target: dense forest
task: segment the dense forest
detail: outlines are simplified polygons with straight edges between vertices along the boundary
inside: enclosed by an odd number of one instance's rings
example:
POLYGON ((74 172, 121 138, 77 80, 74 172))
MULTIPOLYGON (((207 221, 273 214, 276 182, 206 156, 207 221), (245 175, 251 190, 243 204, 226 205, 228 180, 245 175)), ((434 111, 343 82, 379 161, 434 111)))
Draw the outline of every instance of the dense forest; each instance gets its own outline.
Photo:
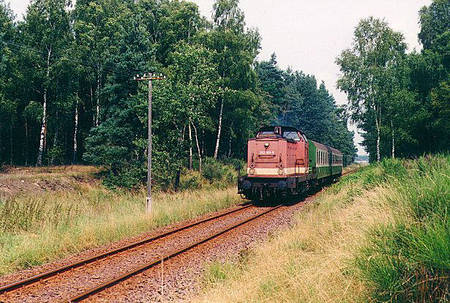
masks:
POLYGON ((426 153, 447 152, 450 148, 450 3, 446 0, 434 0, 430 6, 422 8, 419 13, 420 27, 418 38, 424 48, 419 52, 406 53, 406 45, 402 34, 391 29, 385 21, 373 18, 363 19, 355 29, 353 44, 350 48, 342 52, 336 61, 341 70, 341 76, 338 82, 338 87, 347 94, 349 103, 347 108, 352 120, 364 131, 364 145, 370 156, 370 161, 379 160, 385 157, 414 157, 426 153))
POLYGON ((197 5, 189 1, 155 0, 130 1, 108 0, 94 1, 32 0, 22 21, 18 21, 4 1, 0 0, 0 165, 52 165, 78 163, 101 165, 108 169, 112 184, 132 186, 145 180, 147 124, 147 84, 132 80, 135 75, 151 72, 163 73, 167 79, 153 82, 153 129, 155 177, 158 183, 170 184, 182 167, 201 169, 202 162, 211 158, 224 160, 245 158, 246 141, 262 125, 275 124, 292 125, 304 131, 309 138, 334 146, 349 155, 354 155, 353 133, 346 128, 350 119, 363 131, 363 144, 373 161, 388 157, 413 157, 424 154, 450 150, 449 44, 450 38, 449 1, 437 0, 420 10, 420 32, 418 38, 424 49, 407 53, 403 35, 391 29, 385 21, 373 18, 362 19, 355 30, 353 44, 335 60, 342 70, 337 86, 349 96, 347 106, 338 106, 323 84, 301 71, 283 70, 278 67, 275 54, 267 61, 257 62, 261 38, 257 30, 247 27, 238 0, 216 0, 211 21, 200 15, 197 5))
POLYGON ((147 84, 132 80, 135 75, 150 72, 163 73, 167 79, 153 82, 153 159, 156 183, 170 184, 182 167, 201 169, 202 159, 245 159, 246 142, 260 126, 276 123, 292 125, 301 129, 311 138, 338 148, 350 155, 354 155, 353 134, 347 130, 347 117, 343 108, 338 107, 322 82, 319 86, 315 78, 298 71, 282 70, 277 66, 275 54, 268 62, 257 62, 261 38, 256 30, 247 28, 244 15, 238 6, 238 0, 219 0, 215 2, 211 21, 200 15, 197 5, 187 1, 161 0, 124 1, 120 0, 77 0, 75 4, 66 0, 32 0, 22 21, 17 21, 4 0, 0 0, 0 165, 52 165, 78 163, 102 165, 108 169, 110 183, 130 187, 145 180, 147 125, 147 84))

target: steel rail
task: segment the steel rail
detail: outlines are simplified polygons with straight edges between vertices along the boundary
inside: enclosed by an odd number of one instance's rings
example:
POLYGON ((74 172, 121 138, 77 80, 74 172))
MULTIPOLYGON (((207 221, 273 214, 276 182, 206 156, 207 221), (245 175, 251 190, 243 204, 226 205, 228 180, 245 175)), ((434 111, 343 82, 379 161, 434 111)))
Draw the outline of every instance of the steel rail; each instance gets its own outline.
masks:
POLYGON ((247 204, 229 211, 189 224, 149 238, 139 241, 102 253, 96 255, 92 257, 84 259, 80 261, 63 266, 57 268, 16 282, 0 287, 0 294, 11 291, 24 286, 29 285, 54 276, 64 272, 105 258, 119 253, 148 243, 190 228, 219 218, 242 210, 254 205, 251 204, 247 204))
POLYGON ((64 302, 79 302, 91 297, 91 296, 111 287, 127 279, 153 267, 159 264, 164 261, 174 257, 202 244, 211 240, 227 232, 245 224, 258 218, 279 208, 284 205, 279 205, 252 217, 238 223, 230 227, 226 228, 219 232, 211 236, 205 238, 195 243, 175 251, 167 255, 146 264, 138 267, 115 278, 90 289, 69 299, 64 302))

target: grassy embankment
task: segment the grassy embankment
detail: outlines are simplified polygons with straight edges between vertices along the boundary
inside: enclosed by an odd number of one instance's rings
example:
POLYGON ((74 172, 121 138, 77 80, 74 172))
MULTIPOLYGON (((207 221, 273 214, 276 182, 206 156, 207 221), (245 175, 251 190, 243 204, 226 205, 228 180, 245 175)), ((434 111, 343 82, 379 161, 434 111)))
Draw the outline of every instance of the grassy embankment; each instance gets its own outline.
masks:
POLYGON ((209 266, 204 277, 205 293, 193 301, 204 302, 449 302, 450 246, 450 228, 448 216, 448 209, 450 198, 450 156, 432 156, 413 161, 388 160, 362 169, 354 174, 343 177, 341 181, 321 193, 314 203, 309 205, 299 214, 295 225, 287 231, 281 232, 236 263, 214 263, 209 266))
POLYGON ((196 172, 182 176, 181 187, 197 189, 172 193, 154 192, 153 214, 149 215, 145 214, 145 190, 137 191, 113 191, 106 188, 93 176, 94 171, 76 167, 66 171, 42 169, 33 169, 30 173, 0 174, 0 184, 3 188, 16 189, 16 193, 0 196, 0 275, 37 265, 94 247, 132 236, 179 221, 192 218, 236 204, 242 201, 236 193, 234 178, 230 177, 233 169, 229 168, 216 173, 214 180, 207 181, 196 172), (36 191, 27 190, 32 188, 36 187, 36 191), (77 182, 81 178, 85 182, 77 182))

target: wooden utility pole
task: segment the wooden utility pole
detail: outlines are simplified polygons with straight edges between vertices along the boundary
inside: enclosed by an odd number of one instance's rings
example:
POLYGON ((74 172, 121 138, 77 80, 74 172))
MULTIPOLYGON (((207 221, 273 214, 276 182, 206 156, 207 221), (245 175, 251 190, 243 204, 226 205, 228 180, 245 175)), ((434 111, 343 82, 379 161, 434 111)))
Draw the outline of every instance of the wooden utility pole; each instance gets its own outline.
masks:
POLYGON ((152 208, 151 183, 152 179, 151 180, 152 156, 152 97, 152 80, 162 80, 166 77, 160 74, 155 76, 152 72, 148 74, 144 74, 143 76, 137 75, 134 78, 135 81, 148 81, 148 157, 147 162, 148 166, 147 179, 147 187, 146 208, 146 212, 151 214, 152 208))

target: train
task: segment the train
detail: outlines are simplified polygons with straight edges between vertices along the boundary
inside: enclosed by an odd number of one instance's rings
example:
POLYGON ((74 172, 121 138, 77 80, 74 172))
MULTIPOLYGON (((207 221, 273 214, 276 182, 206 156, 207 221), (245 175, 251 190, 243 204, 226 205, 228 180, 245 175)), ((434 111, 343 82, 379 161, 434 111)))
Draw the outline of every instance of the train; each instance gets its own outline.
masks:
POLYGON ((274 198, 302 195, 313 188, 319 188, 336 180, 342 175, 344 165, 348 158, 339 150, 330 146, 308 139, 302 131, 290 126, 267 126, 259 129, 255 138, 249 138, 247 146, 247 175, 238 178, 238 193, 250 200, 261 201, 274 198))

